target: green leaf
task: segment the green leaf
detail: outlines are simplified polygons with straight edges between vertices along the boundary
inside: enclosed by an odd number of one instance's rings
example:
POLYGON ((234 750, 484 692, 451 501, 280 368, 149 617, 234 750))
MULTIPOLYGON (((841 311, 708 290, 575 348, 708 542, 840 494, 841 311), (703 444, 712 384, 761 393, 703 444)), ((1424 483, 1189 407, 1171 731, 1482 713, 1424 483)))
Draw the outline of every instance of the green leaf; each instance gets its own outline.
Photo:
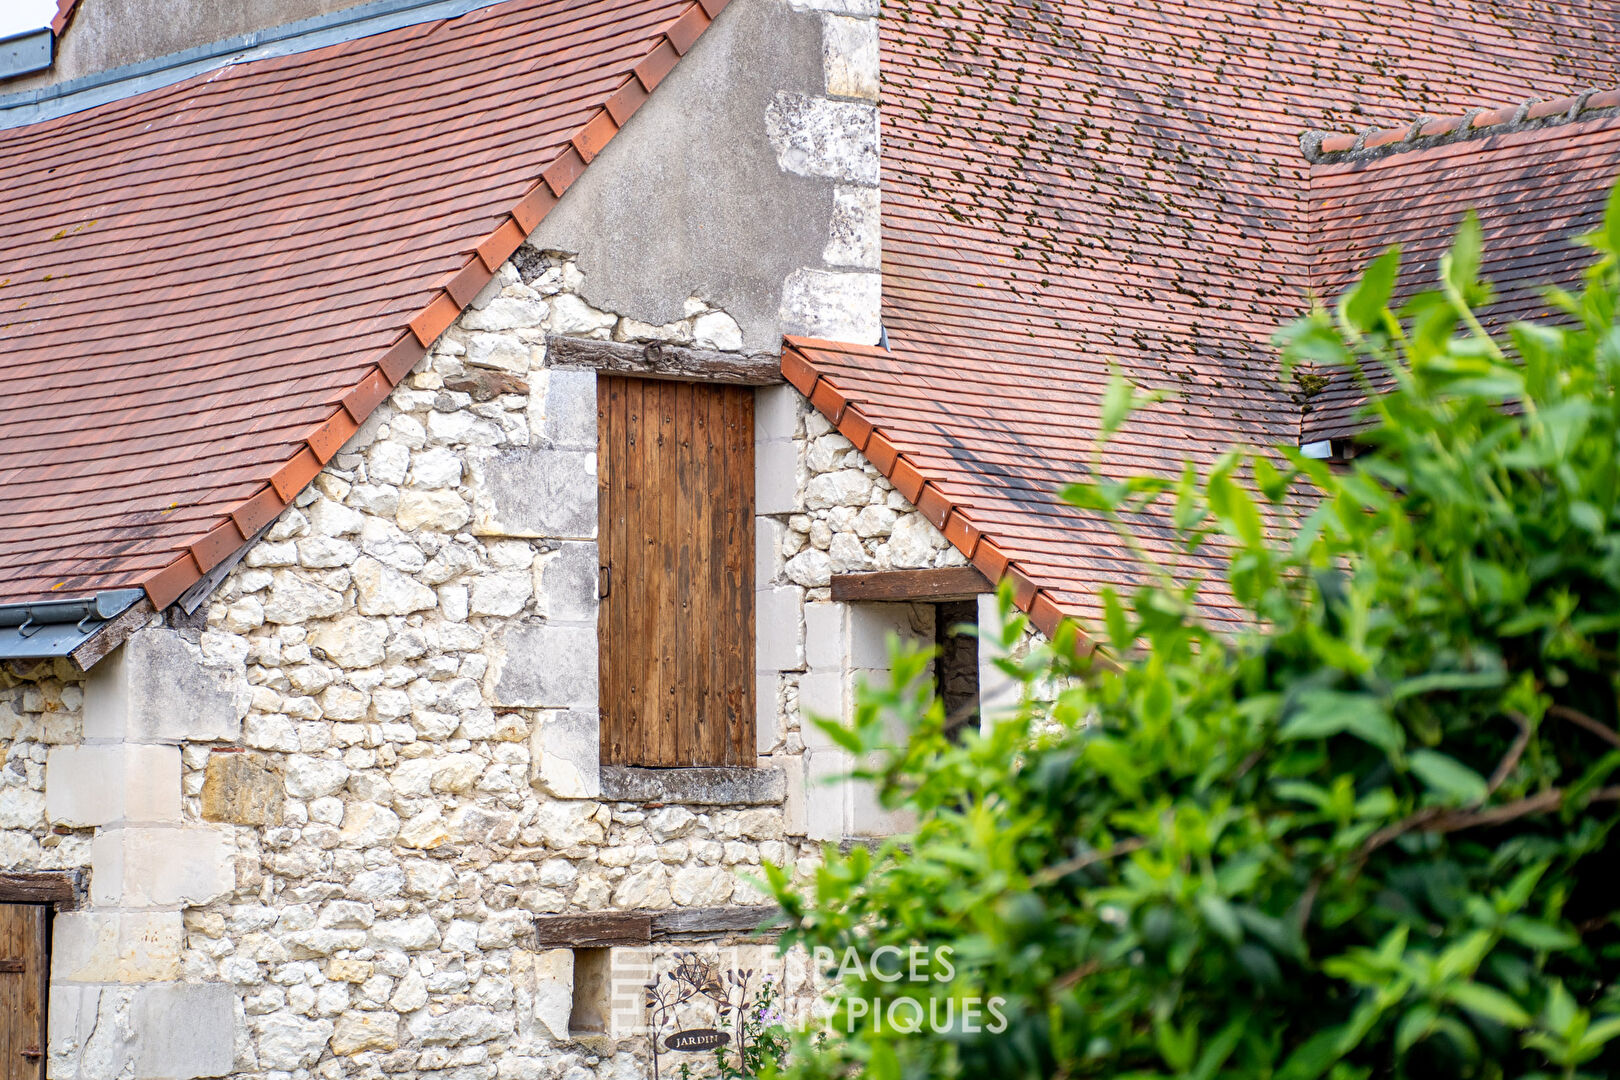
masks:
POLYGON ((1207 1043, 1195 1066, 1188 1075, 1188 1080, 1213 1080, 1239 1043, 1253 1019, 1247 1012, 1240 1014, 1207 1043))
POLYGON ((1620 1017, 1611 1016, 1597 1021, 1590 1027, 1581 1039, 1583 1046, 1590 1048, 1600 1048, 1620 1035, 1620 1017))
POLYGON ((1110 377, 1103 396, 1099 425, 1100 436, 1105 441, 1114 435, 1138 405, 1132 384, 1116 371, 1110 377))
POLYGON ((1244 906, 1235 909, 1240 921, 1248 932, 1262 941, 1279 955, 1302 960, 1306 957, 1304 944, 1297 927, 1293 921, 1275 918, 1253 908, 1244 906))
POLYGON ((1225 899, 1205 890, 1198 895, 1196 903, 1208 926, 1218 935, 1229 943, 1236 944, 1243 939, 1243 928, 1237 913, 1225 899))
POLYGON ((1339 318, 1362 335, 1380 328, 1398 274, 1400 263, 1400 249, 1398 245, 1388 249, 1368 266, 1356 284, 1342 296, 1339 305, 1339 318))
POLYGON ((1448 257, 1443 262, 1445 277, 1448 283, 1459 293, 1466 297, 1473 289, 1477 282, 1482 259, 1483 241, 1481 228, 1477 214, 1470 208, 1460 223, 1448 257))
POLYGON ((1331 795, 1327 790, 1318 785, 1303 781, 1282 780, 1273 783, 1273 790, 1277 797, 1282 799, 1305 802, 1319 810, 1325 810, 1331 802, 1331 795))
POLYGON ((865 1076, 873 1080, 900 1080, 901 1074, 899 1060, 893 1047, 888 1041, 878 1041, 873 1044, 865 1076))
POLYGON ((1192 1066, 1197 1050, 1197 1029, 1195 1023, 1189 1022, 1185 1028, 1179 1028, 1167 1019, 1159 1019, 1154 1024, 1155 1043, 1162 1057, 1172 1070, 1179 1073, 1185 1072, 1192 1066))
POLYGON ((1381 704, 1370 695, 1317 690, 1300 694, 1298 708, 1283 725, 1278 737, 1285 740, 1328 737, 1342 733, 1354 735, 1391 753, 1399 752, 1404 740, 1401 731, 1381 704))
POLYGON ((1411 771, 1419 777, 1429 789, 1442 796, 1449 802, 1460 805, 1469 805, 1482 802, 1487 795, 1487 783, 1480 774, 1447 755, 1431 750, 1421 749, 1412 752, 1408 761, 1411 771))
POLYGON ((1569 1038, 1579 1017, 1579 1010, 1574 1000, 1561 981, 1554 980, 1550 986, 1544 1011, 1547 1027, 1564 1038, 1569 1038))
POLYGON ((1291 1054, 1277 1074, 1279 1080, 1316 1080, 1343 1056, 1344 1051, 1341 1045, 1345 1037, 1346 1026, 1339 1026, 1322 1031, 1309 1038, 1291 1054))
POLYGON ((1604 230, 1609 253, 1620 259, 1620 182, 1612 188, 1606 209, 1604 230))
POLYGON ((1289 486, 1292 481, 1292 476, 1283 474, 1265 457, 1257 456, 1252 460, 1252 470, 1256 485, 1267 500, 1273 503, 1281 502, 1287 494, 1289 486))
POLYGON ((1522 1029, 1531 1025, 1532 1019, 1528 1013, 1511 998, 1495 988, 1476 982, 1451 983, 1441 989, 1441 997, 1469 1011, 1515 1029, 1522 1029))
POLYGON ((1504 936, 1537 951, 1559 951, 1577 948, 1580 944, 1580 938, 1572 932, 1523 916, 1512 916, 1505 920, 1501 928, 1504 936))
POLYGON ((1117 652, 1122 652, 1132 645, 1133 639, 1126 610, 1116 591, 1110 587, 1105 587, 1102 591, 1105 624, 1110 641, 1117 652))
POLYGON ((1506 684, 1507 674, 1504 668, 1486 671, 1470 672, 1439 671, 1403 680, 1393 688, 1391 695, 1395 701, 1436 691, 1493 689, 1506 684))
POLYGON ((1584 501, 1574 501, 1569 506, 1569 515, 1572 523, 1595 537, 1604 535, 1605 521, 1602 512, 1592 503, 1584 501))
POLYGON ((1422 1003, 1413 1007, 1403 1016, 1396 1029, 1395 1046, 1397 1054, 1403 1055, 1429 1034, 1438 1019, 1438 1011, 1432 1004, 1422 1003))
POLYGON ((859 734, 843 723, 836 720, 817 717, 813 719, 813 724, 838 746, 853 753, 861 753, 866 749, 859 734))

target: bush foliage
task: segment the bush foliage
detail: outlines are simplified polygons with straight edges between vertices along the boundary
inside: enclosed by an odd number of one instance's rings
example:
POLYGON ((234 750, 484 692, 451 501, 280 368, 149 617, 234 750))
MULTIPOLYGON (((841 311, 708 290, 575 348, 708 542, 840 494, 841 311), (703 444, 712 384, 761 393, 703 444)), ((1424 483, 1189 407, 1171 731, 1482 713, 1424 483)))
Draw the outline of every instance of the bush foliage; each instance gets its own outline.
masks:
MULTIPOLYGON (((1620 1075, 1620 936, 1614 828, 1620 790, 1620 333, 1613 318, 1620 291, 1620 189, 1615 192, 1583 293, 1548 290, 1558 317, 1489 334, 1474 313, 1488 303, 1477 223, 1465 220, 1435 288, 1390 311, 1399 255, 1386 253, 1331 310, 1321 308, 1278 334, 1286 362, 1349 363, 1387 372, 1395 387, 1370 403, 1369 451, 1339 470, 1285 446, 1268 453, 1233 451, 1201 475, 1085 481, 1065 492, 1072 503, 1121 525, 1153 505, 1173 520, 1187 548, 1227 552, 1226 583, 1254 626, 1234 638, 1201 624, 1191 587, 1162 573, 1130 595, 1101 594, 1107 617, 1089 632, 1117 664, 1082 655, 1073 630, 1015 660, 1024 625, 1009 619, 998 663, 1025 686, 1022 707, 981 734, 950 742, 922 652, 897 652, 891 685, 866 690, 851 726, 826 730, 869 761, 887 803, 915 814, 915 831, 873 849, 833 850, 807 890, 771 874, 797 943, 870 954, 880 945, 953 947, 953 978, 922 984, 846 976, 836 999, 1006 999, 1007 1031, 904 1035, 866 1018, 793 1056, 801 1075, 1150 1078, 1589 1077, 1620 1075), (882 750, 897 722, 912 732, 902 749, 882 750)), ((1105 435, 1117 429, 1142 398, 1117 381, 1104 402, 1105 435)))

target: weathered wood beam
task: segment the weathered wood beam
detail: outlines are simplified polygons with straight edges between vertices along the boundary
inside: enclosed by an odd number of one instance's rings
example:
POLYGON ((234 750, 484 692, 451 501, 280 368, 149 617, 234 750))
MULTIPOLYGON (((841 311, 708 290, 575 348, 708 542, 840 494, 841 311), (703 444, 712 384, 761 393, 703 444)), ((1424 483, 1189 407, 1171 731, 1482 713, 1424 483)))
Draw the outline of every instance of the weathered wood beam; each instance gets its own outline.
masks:
POLYGON ((651 943, 652 916, 646 912, 625 911, 621 912, 604 912, 581 915, 538 915, 535 919, 537 945, 541 948, 584 948, 643 945, 651 943))
POLYGON ((865 572, 833 575, 831 579, 831 596, 834 601, 920 601, 937 602, 969 599, 981 594, 993 592, 995 586, 979 571, 970 565, 927 569, 865 572))
MULTIPOLYGON (((752 932, 781 918, 781 909, 775 905, 736 906, 607 912, 584 914, 548 914, 535 916, 536 943, 539 948, 586 948, 645 945, 657 942, 687 940, 752 932)), ((778 931, 772 930, 767 935, 774 937, 778 931)))
POLYGON ((769 354, 744 355, 663 343, 623 343, 551 335, 547 340, 547 362, 549 367, 571 369, 591 369, 607 374, 666 380, 758 386, 784 383, 779 357, 769 354))
POLYGON ((104 657, 119 646, 136 631, 146 626, 156 612, 149 598, 143 597, 126 611, 109 622, 68 655, 81 671, 87 672, 104 657))
POLYGON ((66 870, 62 871, 16 872, 0 872, 0 903, 43 904, 54 904, 58 910, 72 910, 80 905, 84 898, 85 888, 83 871, 66 870))
POLYGON ((749 933, 771 925, 770 937, 778 933, 782 912, 776 904, 667 909, 653 914, 653 941, 727 933, 749 933))

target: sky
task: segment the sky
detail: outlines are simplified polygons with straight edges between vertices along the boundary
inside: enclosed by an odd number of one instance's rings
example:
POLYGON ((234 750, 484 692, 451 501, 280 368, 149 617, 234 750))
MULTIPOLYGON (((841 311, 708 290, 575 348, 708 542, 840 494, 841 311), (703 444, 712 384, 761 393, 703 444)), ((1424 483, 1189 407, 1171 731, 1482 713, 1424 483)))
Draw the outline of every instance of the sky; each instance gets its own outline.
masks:
POLYGON ((54 16, 57 5, 56 0, 0 0, 0 37, 5 37, 13 34, 46 26, 54 16))

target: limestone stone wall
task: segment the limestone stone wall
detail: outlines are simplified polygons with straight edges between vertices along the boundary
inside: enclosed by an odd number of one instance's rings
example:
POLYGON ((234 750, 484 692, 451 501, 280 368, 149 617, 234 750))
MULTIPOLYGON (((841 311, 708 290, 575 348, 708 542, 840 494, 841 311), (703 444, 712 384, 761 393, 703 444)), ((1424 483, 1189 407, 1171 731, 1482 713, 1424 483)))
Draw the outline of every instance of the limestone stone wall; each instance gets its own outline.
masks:
POLYGON ((79 743, 82 737, 83 676, 66 660, 38 663, 0 662, 0 747, 4 747, 4 765, 0 772, 0 868, 75 869, 90 864, 90 833, 70 826, 54 826, 46 812, 46 766, 50 749, 79 743))
POLYGON ((784 578, 808 590, 808 598, 825 600, 831 574, 878 570, 926 568, 965 564, 965 558, 822 415, 806 404, 802 410, 802 433, 798 439, 795 502, 798 512, 788 515, 780 540, 784 578))
MULTIPOLYGON (((744 904, 763 899, 751 883, 766 860, 807 875, 823 841, 890 828, 860 788, 826 782, 848 766, 803 714, 841 715, 858 681, 886 665, 888 632, 932 640, 931 608, 830 603, 826 577, 835 570, 939 564, 950 557, 935 533, 785 385, 759 391, 756 410, 759 765, 783 774, 780 799, 620 802, 603 797, 597 729, 595 374, 548 366, 547 335, 689 344, 722 351, 773 348, 783 330, 870 343, 878 332, 877 6, 869 0, 737 0, 633 121, 557 208, 535 246, 525 246, 208 599, 191 629, 154 622, 81 680, 63 663, 0 671, 0 869, 88 868, 87 906, 57 916, 47 1069, 52 1078, 237 1076, 281 1080, 392 1075, 469 1080, 646 1076, 646 1041, 622 1018, 600 1033, 570 1030, 575 955, 534 946, 534 914, 744 904), (645 177, 612 159, 664 152, 658 124, 694 124, 680 94, 720 99, 744 123, 712 126, 729 144, 712 166, 725 171, 741 158, 774 175, 770 205, 703 208, 705 190, 747 196, 759 176, 716 186, 679 142, 683 202, 638 225, 609 212, 644 199, 645 177), (758 56, 736 70, 764 83, 725 95, 729 59, 764 41, 798 49, 790 64, 758 56), (761 262, 785 228, 797 242, 761 262), (685 229, 660 247, 646 229, 685 229)), ((630 988, 673 947, 613 950, 613 977, 630 988)), ((779 967, 790 997, 808 992, 803 964, 779 967)))
MULTIPOLYGON (((819 786, 800 729, 795 673, 828 672, 843 686, 855 662, 876 669, 884 657, 878 637, 854 643, 842 626, 819 635, 815 605, 794 615, 785 665, 762 703, 761 764, 788 772, 787 798, 765 806, 647 805, 602 801, 596 774, 595 375, 546 367, 547 334, 688 342, 720 350, 741 345, 734 319, 693 297, 677 321, 654 327, 596 309, 580 298, 581 273, 565 254, 524 248, 217 588, 196 631, 155 625, 138 633, 82 683, 61 663, 5 674, 0 720, 9 726, 0 861, 7 869, 90 868, 91 905, 58 917, 49 1060, 52 1077, 115 1075, 130 1069, 178 1076, 327 1077, 454 1072, 460 1078, 643 1075, 647 1043, 627 1026, 585 1039, 570 1031, 572 958, 532 947, 534 914, 755 903, 763 861, 809 873, 821 838, 845 835, 852 794, 819 786), (160 1031, 145 1019, 180 1007, 212 1022, 160 1031)), ((761 586, 798 592, 775 545, 761 551, 761 586)), ((801 407, 784 388, 765 391, 794 416, 795 459, 810 453, 801 407)))
POLYGON ((585 1049, 569 1037, 566 978, 528 943, 533 914, 761 902, 748 880, 765 860, 795 868, 814 853, 785 823, 785 808, 611 804, 595 798, 595 375, 546 368, 544 339, 549 333, 737 347, 736 322, 694 298, 678 321, 653 328, 594 309, 578 297, 579 270, 563 255, 524 249, 216 591, 198 644, 205 659, 238 667, 251 697, 237 754, 199 745, 185 748, 187 816, 233 815, 224 769, 279 777, 282 796, 264 821, 237 825, 239 850, 252 851, 231 898, 186 911, 185 979, 236 986, 243 1014, 235 1068, 243 1074, 401 1075, 455 1069, 458 1076, 633 1075, 643 1039, 585 1049))
MULTIPOLYGON (((8 869, 89 866, 94 885, 88 910, 58 917, 59 955, 49 1059, 52 1077, 115 1075, 128 1068, 297 1080, 315 1076, 626 1077, 646 1075, 646 1041, 623 1019, 605 1033, 572 1032, 573 955, 532 946, 534 914, 751 903, 763 861, 811 873, 820 841, 896 827, 858 787, 825 783, 851 763, 803 719, 805 711, 841 716, 860 678, 881 678, 889 632, 932 640, 932 610, 925 605, 843 605, 794 580, 792 562, 817 546, 801 517, 846 537, 863 512, 890 510, 896 523, 921 520, 830 434, 791 388, 761 390, 758 439, 792 447, 781 459, 762 453, 759 486, 793 493, 775 514, 762 496, 757 587, 788 613, 760 609, 761 763, 787 772, 787 798, 768 806, 642 805, 600 799, 595 740, 595 376, 546 367, 549 333, 738 347, 734 320, 694 297, 677 321, 654 327, 593 308, 579 297, 580 271, 565 254, 524 248, 212 595, 200 630, 145 629, 82 684, 61 664, 1 675, 0 722, 9 725, 0 860, 8 869), (150 790, 159 810, 84 812, 101 787, 81 780, 86 750, 117 751, 127 791, 150 790), (863 504, 813 505, 818 477, 864 477, 863 504), (108 942, 142 960, 102 971, 95 947, 108 942), (213 1021, 172 1029, 151 1020, 168 1008, 213 1021), (80 781, 46 785, 46 765, 80 781)), ((875 565, 932 564, 943 550, 931 541, 899 545, 894 526, 859 540, 875 565)), ((628 986, 661 950, 624 950, 613 971, 628 986)), ((781 964, 778 975, 801 1003, 809 990, 803 965, 781 964)))

